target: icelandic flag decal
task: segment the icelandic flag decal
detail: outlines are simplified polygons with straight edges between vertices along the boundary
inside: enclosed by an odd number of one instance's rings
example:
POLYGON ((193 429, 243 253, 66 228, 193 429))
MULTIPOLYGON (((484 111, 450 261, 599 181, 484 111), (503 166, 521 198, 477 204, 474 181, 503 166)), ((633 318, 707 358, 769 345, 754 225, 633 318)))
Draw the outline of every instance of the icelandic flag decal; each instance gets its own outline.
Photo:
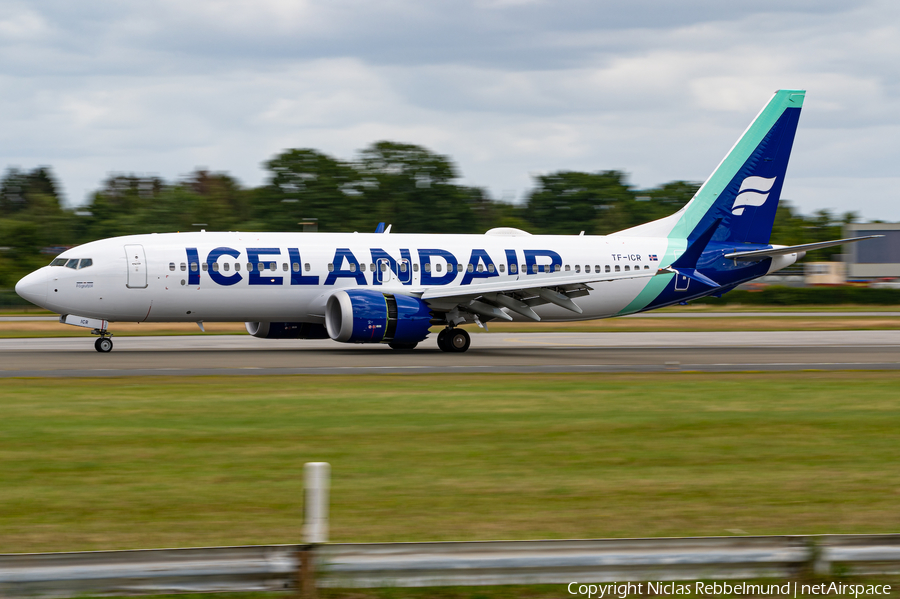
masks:
POLYGON ((649 260, 654 261, 658 261, 658 258, 656 254, 650 254, 649 256, 649 260))

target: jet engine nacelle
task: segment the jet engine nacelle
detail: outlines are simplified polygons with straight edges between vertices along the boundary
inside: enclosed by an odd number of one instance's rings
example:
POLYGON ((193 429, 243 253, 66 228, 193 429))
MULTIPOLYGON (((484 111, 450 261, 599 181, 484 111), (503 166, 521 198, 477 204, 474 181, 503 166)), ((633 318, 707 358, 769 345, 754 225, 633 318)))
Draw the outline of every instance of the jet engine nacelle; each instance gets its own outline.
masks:
POLYGON ((324 339, 328 338, 328 334, 323 325, 315 323, 297 322, 246 322, 245 327, 248 333, 254 337, 270 339, 324 339))
POLYGON ((340 290, 331 295, 326 302, 325 318, 328 335, 335 341, 350 343, 381 343, 414 344, 427 338, 433 315, 427 304, 417 298, 403 295, 394 295, 371 290, 340 290))

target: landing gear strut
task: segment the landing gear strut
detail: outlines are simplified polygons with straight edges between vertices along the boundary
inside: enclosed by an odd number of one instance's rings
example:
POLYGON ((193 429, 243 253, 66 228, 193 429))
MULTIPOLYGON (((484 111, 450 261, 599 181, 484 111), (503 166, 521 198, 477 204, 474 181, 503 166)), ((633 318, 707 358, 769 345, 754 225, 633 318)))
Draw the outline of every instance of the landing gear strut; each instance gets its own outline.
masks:
POLYGON ((111 339, 112 334, 106 330, 94 329, 91 334, 99 335, 100 337, 95 340, 94 346, 96 351, 102 353, 109 353, 113 348, 113 343, 111 339))
POLYGON ((437 340, 438 345, 441 350, 446 352, 459 353, 465 352, 470 347, 470 336, 464 329, 452 328, 445 328, 439 334, 437 340))

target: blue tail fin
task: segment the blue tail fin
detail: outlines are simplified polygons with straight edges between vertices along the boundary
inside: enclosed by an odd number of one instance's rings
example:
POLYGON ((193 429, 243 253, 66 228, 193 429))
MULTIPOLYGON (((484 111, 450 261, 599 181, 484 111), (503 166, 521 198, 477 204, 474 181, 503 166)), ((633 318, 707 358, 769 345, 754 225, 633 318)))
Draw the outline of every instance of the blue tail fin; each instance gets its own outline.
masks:
POLYGON ((721 224, 714 232, 712 240, 729 243, 768 244, 805 94, 803 90, 779 90, 770 100, 689 203, 678 212, 669 217, 617 233, 618 235, 667 236, 671 239, 691 240, 706 232, 714 221, 721 219, 721 224))
POLYGON ((677 228, 686 239, 694 237, 705 231, 717 218, 722 221, 711 240, 724 242, 768 244, 770 237, 805 93, 799 90, 782 90, 777 92, 686 207, 677 228))

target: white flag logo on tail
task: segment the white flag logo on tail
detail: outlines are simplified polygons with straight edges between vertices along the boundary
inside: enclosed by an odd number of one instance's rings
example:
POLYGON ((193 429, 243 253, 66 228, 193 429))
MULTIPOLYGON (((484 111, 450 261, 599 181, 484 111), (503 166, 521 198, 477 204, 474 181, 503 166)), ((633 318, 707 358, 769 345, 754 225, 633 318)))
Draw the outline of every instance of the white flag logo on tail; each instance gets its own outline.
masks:
POLYGON ((733 215, 742 215, 746 206, 762 206, 768 198, 768 193, 771 189, 776 181, 777 177, 769 178, 765 178, 757 176, 751 176, 744 179, 741 186, 732 208, 733 215))

